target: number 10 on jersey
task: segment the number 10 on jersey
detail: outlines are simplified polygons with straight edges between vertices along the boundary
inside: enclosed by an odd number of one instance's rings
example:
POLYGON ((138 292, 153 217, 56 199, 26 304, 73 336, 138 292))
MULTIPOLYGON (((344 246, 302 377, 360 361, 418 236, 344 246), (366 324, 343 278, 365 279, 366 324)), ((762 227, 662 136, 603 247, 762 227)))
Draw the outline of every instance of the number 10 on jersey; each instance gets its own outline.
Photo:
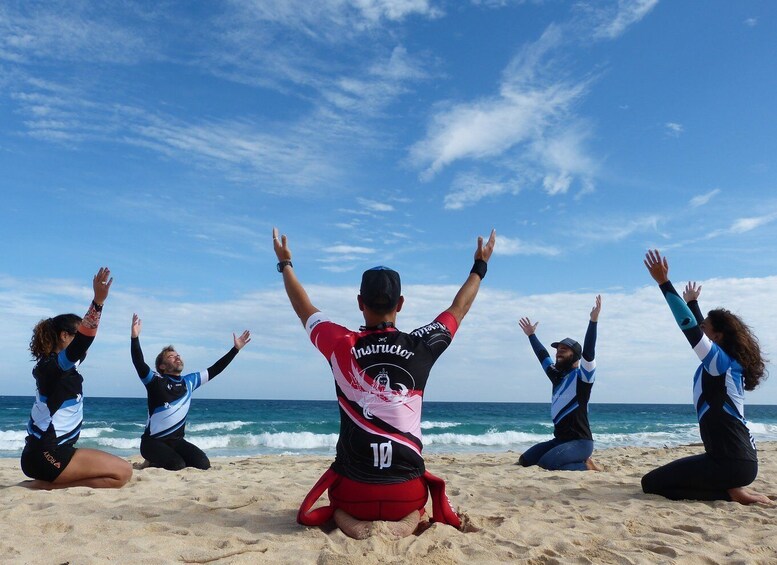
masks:
POLYGON ((385 443, 371 443, 370 445, 373 451, 374 461, 374 467, 382 469, 391 467, 392 461, 392 442, 387 442, 385 443))

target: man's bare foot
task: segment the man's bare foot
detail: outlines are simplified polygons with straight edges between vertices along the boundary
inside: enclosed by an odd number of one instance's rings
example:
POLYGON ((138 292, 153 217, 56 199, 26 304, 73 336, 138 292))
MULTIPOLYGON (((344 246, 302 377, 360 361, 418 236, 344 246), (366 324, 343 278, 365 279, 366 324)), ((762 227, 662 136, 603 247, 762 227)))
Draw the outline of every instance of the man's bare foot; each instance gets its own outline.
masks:
POLYGON ((756 503, 762 504, 770 506, 774 506, 776 504, 770 498, 765 495, 750 490, 743 487, 738 487, 736 488, 728 489, 728 493, 731 498, 731 500, 739 503, 745 505, 756 503))
POLYGON ((365 539, 371 535, 373 530, 373 521, 362 521, 355 518, 338 508, 334 513, 334 519, 337 526, 349 537, 360 540, 365 539))
POLYGON ((604 471, 604 467, 598 463, 590 457, 585 461, 586 468, 589 470, 596 471, 604 471))
POLYGON ((416 510, 412 512, 405 517, 398 521, 394 521, 386 522, 386 527, 389 533, 397 539, 403 538, 413 534, 418 527, 421 516, 420 512, 416 510))
POLYGON ((146 459, 144 459, 143 462, 135 463, 132 464, 133 469, 138 470, 149 468, 152 464, 146 459))

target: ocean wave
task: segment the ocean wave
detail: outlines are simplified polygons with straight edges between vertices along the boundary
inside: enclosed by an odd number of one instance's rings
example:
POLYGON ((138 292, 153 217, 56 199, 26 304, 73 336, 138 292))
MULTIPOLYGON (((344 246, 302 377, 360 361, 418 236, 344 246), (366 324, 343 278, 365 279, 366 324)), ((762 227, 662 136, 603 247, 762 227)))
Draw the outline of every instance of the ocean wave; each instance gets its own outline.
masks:
POLYGON ((454 427, 461 425, 460 423, 454 422, 449 422, 441 421, 443 422, 429 421, 422 421, 420 426, 422 430, 429 429, 433 429, 438 428, 442 429, 454 427))
POLYGON ((233 434, 209 436, 192 436, 187 439, 202 449, 218 449, 263 448, 293 450, 319 450, 332 448, 337 444, 338 434, 317 434, 309 432, 288 432, 270 433, 266 432, 258 434, 233 434))
POLYGON ((139 450, 140 446, 140 438, 110 437, 100 437, 92 442, 103 447, 121 450, 139 450))
POLYGON ((187 424, 187 430, 194 432, 204 431, 221 430, 233 431, 244 426, 250 425, 250 423, 241 421, 236 421, 216 422, 197 424, 187 424))
POLYGON ((24 447, 27 434, 26 430, 0 430, 0 451, 21 451, 24 447))
POLYGON ((116 431, 116 429, 111 427, 98 427, 94 428, 90 427, 91 428, 82 428, 80 436, 83 438, 97 438, 104 434, 112 433, 116 431))
POLYGON ((448 446, 523 446, 541 441, 546 441, 551 438, 547 435, 537 434, 514 431, 498 431, 490 430, 483 434, 462 434, 446 433, 429 435, 425 435, 423 439, 425 445, 433 446, 439 446, 443 445, 448 446))

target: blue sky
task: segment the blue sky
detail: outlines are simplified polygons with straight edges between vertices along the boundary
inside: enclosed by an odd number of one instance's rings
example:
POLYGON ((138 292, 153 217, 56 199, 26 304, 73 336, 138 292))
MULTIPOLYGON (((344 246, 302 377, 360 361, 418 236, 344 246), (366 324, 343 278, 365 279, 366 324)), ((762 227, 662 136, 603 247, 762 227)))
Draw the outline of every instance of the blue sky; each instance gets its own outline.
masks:
MULTIPOLYGON (((648 246, 666 251, 678 287, 689 279, 703 282, 702 308, 728 306, 752 324, 770 358, 777 356, 777 202, 776 179, 777 4, 766 1, 741 2, 433 0, 259 0, 251 2, 4 2, 0 7, 0 181, 3 193, 0 279, 1 345, 0 394, 32 394, 31 362, 25 347, 36 320, 67 310, 82 314, 89 302, 91 277, 101 264, 111 267, 116 281, 84 373, 88 396, 142 396, 128 353, 130 316, 137 311, 144 320, 143 345, 148 357, 173 342, 191 370, 207 367, 231 346, 231 332, 249 328, 255 337, 225 374, 198 393, 206 397, 333 398, 327 362, 309 344, 284 295, 269 237, 274 224, 290 237, 296 270, 316 305, 347 326, 360 323, 355 297, 362 270, 387 263, 402 273, 406 303, 398 325, 409 331, 446 308, 469 270, 476 237, 496 227, 499 241, 480 295, 451 348, 437 365, 425 396, 429 400, 548 401, 549 388, 516 321, 524 315, 540 321, 538 336, 547 344, 568 334, 581 340, 595 293, 604 295, 598 349, 599 373, 594 402, 689 402, 694 358, 640 261, 648 246)), ((776 385, 768 380, 749 402, 777 403, 776 385)))

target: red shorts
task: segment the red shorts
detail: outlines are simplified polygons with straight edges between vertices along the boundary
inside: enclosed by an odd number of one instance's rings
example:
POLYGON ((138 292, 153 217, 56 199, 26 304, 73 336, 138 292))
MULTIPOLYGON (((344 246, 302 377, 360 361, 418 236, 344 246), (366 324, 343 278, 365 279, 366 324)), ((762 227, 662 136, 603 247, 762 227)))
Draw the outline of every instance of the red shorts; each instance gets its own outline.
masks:
POLYGON ((328 495, 333 507, 341 509, 358 520, 369 520, 398 521, 414 511, 423 509, 428 499, 428 491, 426 483, 421 477, 408 481, 395 484, 371 484, 359 482, 340 476, 329 489, 328 495))

